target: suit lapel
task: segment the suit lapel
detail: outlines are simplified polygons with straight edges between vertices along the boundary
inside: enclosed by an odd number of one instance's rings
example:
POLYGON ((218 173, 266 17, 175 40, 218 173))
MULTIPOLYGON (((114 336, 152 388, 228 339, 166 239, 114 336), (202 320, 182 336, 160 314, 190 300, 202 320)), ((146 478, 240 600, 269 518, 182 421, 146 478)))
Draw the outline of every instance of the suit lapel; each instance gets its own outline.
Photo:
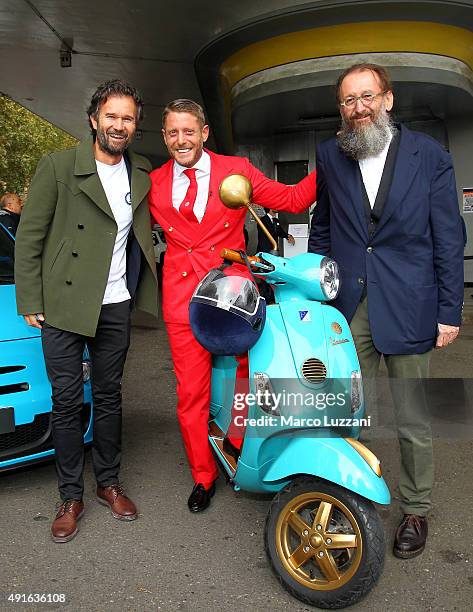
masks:
POLYGON ((376 229, 376 233, 383 227, 400 204, 410 187, 414 178, 418 171, 420 164, 420 159, 418 153, 418 148, 412 135, 403 125, 400 126, 401 132, 399 146, 392 182, 382 215, 376 229))
POLYGON ((94 173, 83 180, 79 182, 79 189, 84 193, 106 214, 113 219, 115 219, 109 204, 98 174, 94 173))
POLYGON ((201 237, 205 236, 215 225, 221 217, 225 214, 226 210, 219 197, 219 189, 221 181, 226 176, 232 172, 232 165, 230 164, 226 167, 221 163, 221 159, 208 150, 211 162, 210 171, 209 194, 206 208, 204 216, 197 230, 197 235, 201 237))
POLYGON ((172 159, 167 162, 165 173, 163 180, 159 182, 159 187, 162 192, 159 199, 159 212, 169 227, 173 227, 177 229, 182 236, 191 238, 193 229, 191 224, 187 220, 178 210, 174 208, 172 198, 173 175, 174 163, 172 159))
POLYGON ((129 157, 132 168, 131 176, 132 209, 134 213, 138 206, 145 198, 151 186, 151 181, 145 167, 141 166, 137 161, 137 159, 133 152, 129 152, 129 157))
MULTIPOLYGON (((105 213, 114 220, 114 216, 109 204, 97 171, 93 150, 93 139, 89 136, 79 144, 76 151, 76 157, 74 173, 80 177, 84 177, 81 181, 79 178, 79 189, 84 193, 105 213)), ((134 212, 138 206, 144 199, 150 188, 150 179, 146 172, 140 171, 143 169, 134 153, 129 151, 129 157, 132 170, 131 175, 132 208, 134 212)))
POLYGON ((93 149, 93 140, 92 136, 88 136, 81 141, 76 149, 76 156, 74 170, 74 174, 79 177, 78 182, 79 189, 84 193, 106 214, 114 220, 114 216, 110 207, 97 172, 93 149))
POLYGON ((367 222, 363 205, 362 178, 358 162, 345 156, 337 147, 339 154, 339 173, 341 177, 341 181, 343 186, 343 191, 346 197, 344 201, 348 210, 348 217, 353 220, 353 210, 356 214, 357 226, 362 236, 367 237, 367 222))

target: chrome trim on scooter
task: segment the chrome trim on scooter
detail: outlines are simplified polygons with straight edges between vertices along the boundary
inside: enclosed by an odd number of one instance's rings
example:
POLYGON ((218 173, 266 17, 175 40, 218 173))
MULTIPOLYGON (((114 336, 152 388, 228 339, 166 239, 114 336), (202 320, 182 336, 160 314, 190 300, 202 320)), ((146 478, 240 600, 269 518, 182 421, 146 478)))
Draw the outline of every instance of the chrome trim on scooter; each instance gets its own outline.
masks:
POLYGON ((304 361, 301 367, 301 372, 303 377, 309 382, 313 384, 318 384, 322 383, 326 380, 327 376, 327 369, 324 363, 320 360, 314 357, 310 357, 304 361))
POLYGON ((378 477, 382 477, 381 465, 379 460, 374 453, 365 446, 360 442, 352 438, 345 438, 346 441, 359 453, 368 464, 378 477))

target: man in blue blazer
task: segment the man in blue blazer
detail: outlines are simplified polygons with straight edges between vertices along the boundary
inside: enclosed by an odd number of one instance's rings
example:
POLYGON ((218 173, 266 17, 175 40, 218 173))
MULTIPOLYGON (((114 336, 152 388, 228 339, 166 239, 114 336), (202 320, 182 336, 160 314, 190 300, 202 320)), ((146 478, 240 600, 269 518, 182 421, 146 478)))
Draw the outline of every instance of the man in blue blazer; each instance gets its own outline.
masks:
POLYGON ((309 241, 309 251, 330 255, 338 262, 341 273, 341 290, 335 304, 350 322, 364 378, 375 377, 383 355, 391 383, 401 455, 401 468, 399 486, 403 518, 395 536, 394 555, 403 558, 412 558, 424 550, 427 534, 427 515, 431 505, 431 492, 434 478, 431 428, 423 385, 419 380, 428 376, 430 354, 434 346, 440 348, 453 342, 459 332, 463 298, 463 240, 454 173, 450 156, 433 138, 393 123, 389 114, 393 106, 392 86, 386 69, 372 64, 358 64, 347 69, 339 78, 336 91, 342 122, 338 135, 317 147, 317 207, 313 216, 309 241))

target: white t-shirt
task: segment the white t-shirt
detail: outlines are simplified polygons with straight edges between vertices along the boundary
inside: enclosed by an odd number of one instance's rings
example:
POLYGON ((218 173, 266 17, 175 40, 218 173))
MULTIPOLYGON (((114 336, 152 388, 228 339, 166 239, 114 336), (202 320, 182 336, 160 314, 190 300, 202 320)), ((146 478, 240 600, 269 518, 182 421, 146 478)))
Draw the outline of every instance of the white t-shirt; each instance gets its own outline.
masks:
MULTIPOLYGON (((194 206, 194 213, 200 223, 204 216, 209 195, 210 170, 211 166, 210 157, 206 151, 203 151, 201 156, 197 163, 192 167, 196 169, 197 194, 194 206)), ((173 176, 172 195, 173 207, 179 210, 180 205, 183 201, 190 183, 189 178, 183 173, 187 168, 174 161, 173 176)))
POLYGON ((371 207, 373 209, 379 188, 389 148, 392 138, 392 134, 389 130, 389 139, 384 149, 378 155, 359 160, 359 165, 371 207))
POLYGON ((107 284, 102 304, 119 303, 131 298, 126 283, 126 247, 128 235, 132 224, 132 212, 130 186, 125 162, 123 156, 119 164, 109 165, 96 160, 97 171, 108 201, 117 224, 117 234, 113 252, 107 284))

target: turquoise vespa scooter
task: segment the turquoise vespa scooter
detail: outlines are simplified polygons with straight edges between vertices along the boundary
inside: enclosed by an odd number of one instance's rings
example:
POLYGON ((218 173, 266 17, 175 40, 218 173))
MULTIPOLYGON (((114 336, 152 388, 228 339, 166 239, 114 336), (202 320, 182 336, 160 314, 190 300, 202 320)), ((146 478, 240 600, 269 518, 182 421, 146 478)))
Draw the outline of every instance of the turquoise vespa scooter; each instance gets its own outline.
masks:
MULTIPOLYGON (((233 415, 237 362, 234 357, 215 356, 213 363, 209 440, 235 490, 275 494, 267 515, 264 538, 266 551, 277 578, 292 595, 304 602, 322 608, 343 608, 360 600, 372 589, 382 572, 385 550, 383 526, 373 503, 390 504, 390 494, 381 472, 380 462, 372 452, 357 440, 361 426, 370 422, 365 416, 360 368, 349 326, 341 313, 327 303, 336 297, 340 285, 337 264, 327 257, 306 253, 288 259, 267 253, 248 258, 254 274, 274 288, 275 303, 267 307, 266 320, 261 336, 249 352, 248 413, 239 420, 246 431, 238 460, 225 452, 223 443, 233 415)), ((223 182, 220 189, 221 200, 231 208, 247 207, 259 222, 250 204, 252 192, 251 184, 244 176, 232 175, 223 182)), ((223 260, 244 263, 240 253, 225 249, 222 253, 223 260)))

